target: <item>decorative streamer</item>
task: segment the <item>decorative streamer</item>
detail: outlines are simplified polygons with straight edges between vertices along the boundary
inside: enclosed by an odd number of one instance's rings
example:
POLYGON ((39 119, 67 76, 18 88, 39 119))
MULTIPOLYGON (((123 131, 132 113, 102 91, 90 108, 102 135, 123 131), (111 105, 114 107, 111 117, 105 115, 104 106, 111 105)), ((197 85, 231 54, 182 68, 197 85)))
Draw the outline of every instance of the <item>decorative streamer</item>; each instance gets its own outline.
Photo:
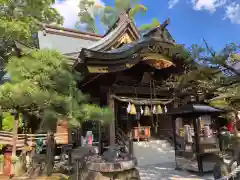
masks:
POLYGON ((141 115, 145 112, 144 111, 141 105, 140 107, 140 111, 141 115))
POLYGON ((130 113, 131 107, 131 105, 129 101, 127 108, 127 113, 130 113))
POLYGON ((156 105, 154 105, 152 110, 153 114, 157 114, 157 112, 156 105))
POLYGON ((164 108, 164 112, 167 113, 168 111, 167 107, 165 106, 164 108))

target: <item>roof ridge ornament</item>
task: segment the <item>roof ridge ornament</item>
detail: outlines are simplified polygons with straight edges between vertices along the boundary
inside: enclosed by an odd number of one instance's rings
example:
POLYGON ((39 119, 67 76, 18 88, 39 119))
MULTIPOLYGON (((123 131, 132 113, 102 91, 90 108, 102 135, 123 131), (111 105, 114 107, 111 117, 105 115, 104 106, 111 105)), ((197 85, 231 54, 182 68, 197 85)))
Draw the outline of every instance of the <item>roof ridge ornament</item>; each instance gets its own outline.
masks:
POLYGON ((164 29, 168 26, 170 22, 170 18, 169 18, 165 20, 162 25, 158 26, 161 27, 163 29, 164 29))
POLYGON ((129 15, 128 14, 129 10, 125 11, 121 11, 118 16, 118 23, 122 23, 121 22, 129 20, 127 21, 131 20, 129 19, 129 15))

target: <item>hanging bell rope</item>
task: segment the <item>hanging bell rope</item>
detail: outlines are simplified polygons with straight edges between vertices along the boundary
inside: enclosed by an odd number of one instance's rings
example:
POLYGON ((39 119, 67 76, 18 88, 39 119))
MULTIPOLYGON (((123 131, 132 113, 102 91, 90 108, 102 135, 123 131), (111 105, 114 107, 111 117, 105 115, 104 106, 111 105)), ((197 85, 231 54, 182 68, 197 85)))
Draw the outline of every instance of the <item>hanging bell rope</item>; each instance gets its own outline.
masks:
MULTIPOLYGON (((155 107, 156 111, 155 109, 156 113, 156 118, 155 127, 155 131, 156 135, 158 131, 158 125, 159 127, 158 120, 159 114, 158 116, 159 112, 158 110, 157 112, 157 108, 155 105, 155 107)), ((156 97, 155 85, 155 81, 153 79, 153 93, 155 99, 156 97)), ((158 106, 159 106, 159 105, 158 104, 158 106)), ((161 109, 161 106, 160 107, 161 109)), ((159 109, 159 108, 158 107, 158 109, 159 109)))
POLYGON ((150 92, 151 106, 151 112, 150 110, 151 114, 151 117, 152 127, 154 127, 154 121, 152 112, 153 108, 152 100, 153 98, 153 86, 152 79, 150 79, 150 92))

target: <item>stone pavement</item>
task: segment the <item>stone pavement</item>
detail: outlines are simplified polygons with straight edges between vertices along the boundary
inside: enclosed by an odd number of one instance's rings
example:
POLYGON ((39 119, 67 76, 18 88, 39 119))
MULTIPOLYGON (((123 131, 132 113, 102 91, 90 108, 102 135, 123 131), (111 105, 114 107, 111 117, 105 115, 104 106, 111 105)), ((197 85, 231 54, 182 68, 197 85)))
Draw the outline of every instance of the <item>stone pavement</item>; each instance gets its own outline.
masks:
POLYGON ((137 157, 138 161, 138 168, 140 172, 141 180, 194 180, 213 180, 212 175, 210 175, 202 177, 192 174, 187 171, 179 171, 175 170, 175 156, 173 148, 167 141, 163 140, 153 140, 149 142, 134 142, 134 155, 137 157))

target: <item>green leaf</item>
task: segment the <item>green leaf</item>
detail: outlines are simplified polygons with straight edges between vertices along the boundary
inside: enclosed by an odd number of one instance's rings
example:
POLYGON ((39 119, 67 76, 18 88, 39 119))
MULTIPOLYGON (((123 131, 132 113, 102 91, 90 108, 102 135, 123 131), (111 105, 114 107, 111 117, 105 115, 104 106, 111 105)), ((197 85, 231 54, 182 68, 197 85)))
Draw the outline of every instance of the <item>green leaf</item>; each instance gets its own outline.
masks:
POLYGON ((95 105, 88 104, 88 96, 84 95, 77 87, 77 81, 79 74, 72 71, 71 67, 68 64, 68 59, 67 59, 56 51, 44 50, 33 50, 20 57, 11 57, 6 67, 6 70, 11 77, 12 81, 4 84, 0 88, 0 103, 3 110, 17 109, 20 113, 30 115, 42 120, 43 127, 52 128, 58 119, 62 118, 67 119, 71 122, 79 122, 76 124, 81 124, 81 122, 94 118, 95 120, 108 121, 109 114, 105 110, 95 105))

